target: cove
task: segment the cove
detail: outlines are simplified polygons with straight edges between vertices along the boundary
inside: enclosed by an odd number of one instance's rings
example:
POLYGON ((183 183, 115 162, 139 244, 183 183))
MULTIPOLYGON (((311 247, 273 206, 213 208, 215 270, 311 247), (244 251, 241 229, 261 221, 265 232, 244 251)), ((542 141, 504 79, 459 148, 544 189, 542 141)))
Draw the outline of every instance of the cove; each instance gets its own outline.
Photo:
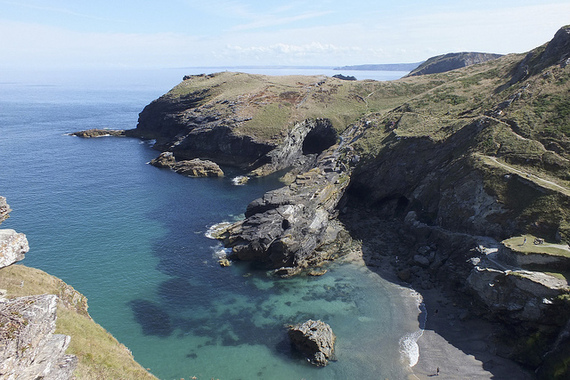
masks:
POLYGON ((168 88, 158 90, 156 85, 143 85, 132 77, 133 81, 119 85, 112 81, 88 87, 74 83, 15 83, 3 85, 0 97, 3 138, 0 142, 0 193, 7 198, 14 211, 4 226, 26 233, 31 249, 23 263, 60 277, 88 297, 92 317, 132 350, 135 359, 161 379, 199 378, 240 379, 289 379, 404 378, 408 370, 400 345, 401 338, 418 330, 417 307, 411 293, 384 280, 357 259, 331 263, 325 276, 276 279, 263 270, 240 262, 224 269, 216 263, 220 244, 205 235, 213 224, 240 219, 247 203, 281 184, 274 178, 255 179, 244 186, 234 186, 232 178, 242 173, 229 171, 224 179, 194 179, 152 167, 146 163, 159 154, 147 142, 125 138, 104 138, 85 140, 66 135, 73 131, 97 127, 132 128, 142 107, 168 88), (310 318, 321 319, 330 324, 337 336, 337 361, 322 369, 314 368, 293 353, 286 340, 286 325, 304 321, 310 318))

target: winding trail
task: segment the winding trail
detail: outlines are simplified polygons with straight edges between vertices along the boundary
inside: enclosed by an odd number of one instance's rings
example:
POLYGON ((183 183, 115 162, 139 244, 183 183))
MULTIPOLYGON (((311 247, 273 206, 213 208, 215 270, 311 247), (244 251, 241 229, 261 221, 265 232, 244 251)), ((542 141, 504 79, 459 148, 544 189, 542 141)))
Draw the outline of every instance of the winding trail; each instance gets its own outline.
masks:
POLYGON ((570 197, 570 189, 555 182, 541 178, 535 175, 515 168, 505 163, 500 161, 495 157, 483 155, 477 155, 482 158, 484 162, 489 164, 493 166, 498 166, 503 168, 512 173, 514 173, 532 182, 541 187, 551 190, 559 192, 565 195, 570 197))

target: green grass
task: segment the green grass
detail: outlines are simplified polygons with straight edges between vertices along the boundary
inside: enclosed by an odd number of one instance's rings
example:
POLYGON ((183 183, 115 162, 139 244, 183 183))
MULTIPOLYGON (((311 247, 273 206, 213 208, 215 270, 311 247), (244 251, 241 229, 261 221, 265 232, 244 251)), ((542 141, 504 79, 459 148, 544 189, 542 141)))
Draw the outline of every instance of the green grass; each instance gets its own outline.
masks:
POLYGON ((91 319, 87 311, 87 299, 61 280, 40 270, 19 265, 12 266, 0 269, 0 289, 7 289, 7 297, 16 297, 41 294, 56 294, 60 299, 57 310, 56 333, 71 336, 71 341, 66 353, 78 356, 78 366, 74 374, 78 380, 86 379, 90 380, 107 379, 156 379, 135 361, 130 351, 103 328, 91 319))
POLYGON ((550 243, 545 241, 543 244, 534 244, 535 236, 531 235, 521 235, 523 236, 512 237, 501 242, 508 248, 514 251, 526 254, 532 253, 556 256, 570 257, 570 249, 565 249, 558 247, 556 243, 550 243), (526 244, 524 242, 526 237, 526 244))

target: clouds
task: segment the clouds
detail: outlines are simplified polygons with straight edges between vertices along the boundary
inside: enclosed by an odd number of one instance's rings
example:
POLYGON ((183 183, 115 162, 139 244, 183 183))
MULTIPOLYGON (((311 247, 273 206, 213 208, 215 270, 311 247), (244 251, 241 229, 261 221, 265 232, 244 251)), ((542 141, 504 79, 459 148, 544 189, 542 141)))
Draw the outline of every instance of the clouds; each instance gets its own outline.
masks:
POLYGON ((544 5, 538 0, 493 2, 486 0, 464 4, 443 0, 427 3, 420 1, 389 3, 380 1, 356 0, 350 3, 332 0, 294 1, 284 4, 274 0, 259 2, 252 0, 213 0, 208 2, 192 0, 173 0, 162 2, 126 0, 119 2, 74 2, 66 0, 53 0, 48 7, 38 0, 0 1, 0 35, 3 41, 0 45, 0 67, 157 67, 267 65, 323 65, 330 66, 365 63, 417 62, 438 54, 456 51, 478 51, 504 53, 527 51, 549 40, 559 28, 569 21, 564 19, 570 14, 570 4, 554 0, 544 5))

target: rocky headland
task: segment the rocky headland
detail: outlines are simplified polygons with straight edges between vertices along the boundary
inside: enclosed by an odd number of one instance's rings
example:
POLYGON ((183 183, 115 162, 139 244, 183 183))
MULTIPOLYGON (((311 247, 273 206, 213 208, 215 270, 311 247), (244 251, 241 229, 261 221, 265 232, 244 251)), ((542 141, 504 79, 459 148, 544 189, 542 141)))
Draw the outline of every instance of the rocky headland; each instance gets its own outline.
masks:
POLYGON ((420 64, 409 73, 408 76, 414 76, 439 73, 445 72, 481 63, 501 57, 502 55, 498 54, 473 52, 472 52, 463 52, 459 53, 451 53, 433 57, 420 64))
POLYGON ((460 337, 476 332, 465 327, 458 336, 436 318, 426 326, 467 354, 480 358, 488 372, 499 374, 498 358, 510 358, 528 370, 527 377, 566 379, 570 373, 570 293, 568 268, 570 227, 570 27, 562 27, 550 42, 525 54, 439 57, 424 64, 441 68, 389 82, 350 81, 318 76, 273 77, 230 72, 185 77, 182 83, 143 109, 136 129, 125 132, 129 136, 155 140, 166 167, 197 158, 240 168, 249 176, 261 176, 281 171, 285 185, 250 203, 243 220, 228 227, 219 236, 232 251, 229 259, 258 261, 284 277, 324 263, 347 252, 359 251, 367 264, 395 281, 411 285, 424 295, 429 317, 445 315, 454 321, 454 328, 485 322, 485 335, 475 347, 460 337))

